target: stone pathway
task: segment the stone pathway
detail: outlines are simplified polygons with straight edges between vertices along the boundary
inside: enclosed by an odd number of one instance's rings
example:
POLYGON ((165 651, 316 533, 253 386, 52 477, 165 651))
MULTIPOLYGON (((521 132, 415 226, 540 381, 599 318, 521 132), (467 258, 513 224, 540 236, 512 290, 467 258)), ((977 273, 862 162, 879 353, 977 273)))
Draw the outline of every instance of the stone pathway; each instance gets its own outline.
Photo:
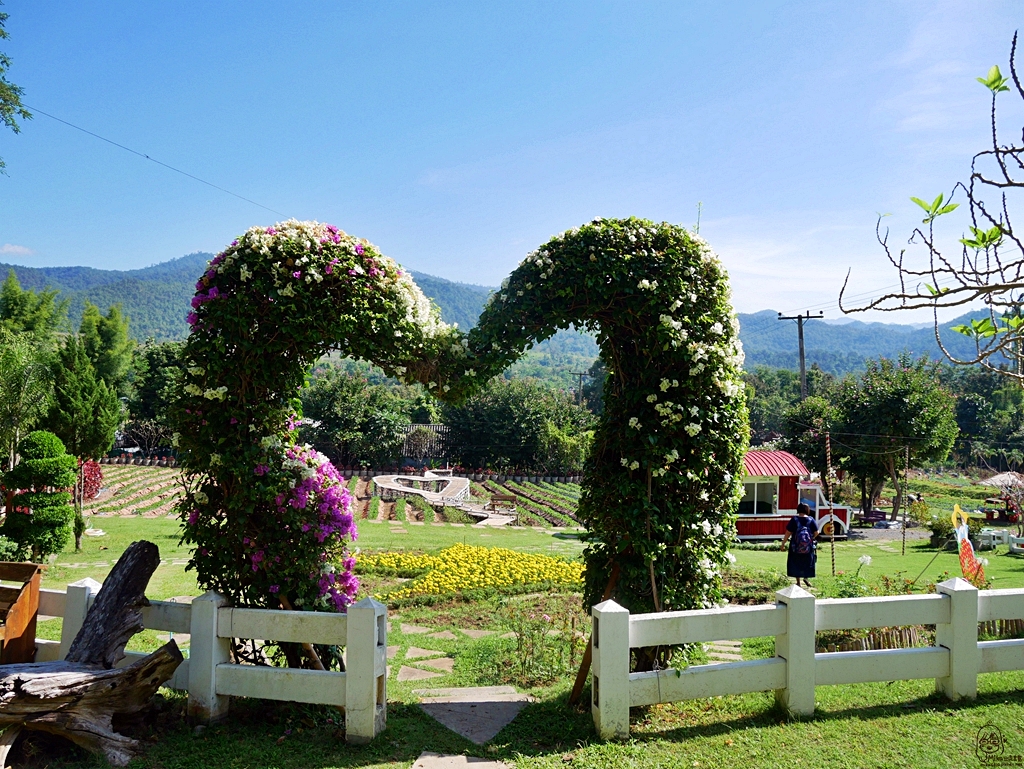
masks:
POLYGON ((717 641, 705 644, 703 645, 709 659, 709 664, 722 664, 728 662, 741 661, 743 658, 741 652, 742 644, 738 641, 717 641))
MULTIPOLYGON (((412 693, 420 699, 420 707, 443 725, 474 743, 482 745, 494 738, 533 699, 509 686, 416 690, 412 693)), ((454 671, 454 658, 440 650, 409 646, 405 652, 397 674, 397 681, 420 681, 448 675, 454 671)), ((402 634, 453 641, 469 642, 497 634, 498 631, 472 628, 457 628, 457 632, 404 623, 397 623, 402 634)), ((480 769, 502 769, 505 764, 463 756, 446 756, 425 752, 414 766, 425 769, 461 767, 469 763, 480 769)), ((398 654, 389 654, 389 658, 396 658, 398 654)))
POLYGON ((512 721, 531 699, 528 695, 518 693, 510 686, 472 687, 413 691, 414 695, 419 696, 421 709, 451 730, 478 745, 482 745, 494 738, 500 731, 512 721))
POLYGON ((512 769, 505 763, 482 758, 473 757, 462 755, 444 755, 424 751, 410 769, 460 769, 471 765, 475 769, 512 769))

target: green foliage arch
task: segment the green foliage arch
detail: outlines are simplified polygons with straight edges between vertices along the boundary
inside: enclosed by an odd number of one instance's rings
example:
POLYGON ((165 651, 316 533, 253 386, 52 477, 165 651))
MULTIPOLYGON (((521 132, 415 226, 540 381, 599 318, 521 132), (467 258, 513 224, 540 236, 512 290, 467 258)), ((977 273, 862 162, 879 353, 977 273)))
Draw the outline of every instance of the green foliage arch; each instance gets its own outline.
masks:
POLYGON ((182 507, 186 541, 197 546, 192 560, 201 584, 251 604, 273 603, 280 591, 301 605, 343 604, 354 591, 345 553, 345 537, 355 536, 350 515, 321 538, 323 495, 337 483, 326 476, 309 500, 296 500, 297 491, 323 464, 294 445, 292 407, 308 366, 331 348, 368 360, 407 382, 422 382, 440 399, 459 402, 513 362, 530 345, 573 323, 595 330, 608 369, 602 416, 587 465, 580 514, 588 529, 586 601, 599 600, 612 573, 617 574, 616 598, 634 611, 706 607, 720 599, 719 567, 725 561, 749 431, 738 370, 743 360, 724 270, 706 243, 681 227, 638 219, 597 220, 555 237, 527 257, 491 299, 478 324, 468 335, 443 324, 410 277, 370 244, 323 224, 293 222, 249 230, 214 260, 199 282, 184 355, 187 371, 173 413, 189 485, 182 507), (322 592, 325 580, 344 587, 322 592), (341 558, 342 573, 329 571, 341 558))

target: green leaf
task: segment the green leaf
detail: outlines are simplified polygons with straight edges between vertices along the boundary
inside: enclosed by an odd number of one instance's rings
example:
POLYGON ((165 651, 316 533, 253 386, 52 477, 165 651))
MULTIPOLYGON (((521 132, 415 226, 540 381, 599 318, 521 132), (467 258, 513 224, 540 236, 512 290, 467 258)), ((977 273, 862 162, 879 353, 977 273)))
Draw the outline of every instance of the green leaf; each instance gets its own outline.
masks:
POLYGON ((931 206, 920 198, 914 197, 909 198, 915 203, 920 206, 923 210, 929 213, 931 212, 931 206))
POLYGON ((994 94, 1010 90, 1006 84, 1007 80, 1000 72, 998 65, 993 65, 990 69, 986 77, 980 77, 976 79, 994 94))

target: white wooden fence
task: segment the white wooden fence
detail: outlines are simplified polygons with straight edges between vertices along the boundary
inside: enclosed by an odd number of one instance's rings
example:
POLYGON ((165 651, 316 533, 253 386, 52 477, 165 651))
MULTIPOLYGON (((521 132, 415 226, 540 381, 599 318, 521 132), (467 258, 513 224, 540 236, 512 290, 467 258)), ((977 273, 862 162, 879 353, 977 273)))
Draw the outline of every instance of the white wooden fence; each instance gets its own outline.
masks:
POLYGON ((937 594, 820 600, 796 585, 777 592, 774 605, 632 615, 612 600, 593 606, 592 714, 599 735, 605 739, 629 737, 629 707, 774 689, 777 701, 795 714, 813 714, 816 686, 824 685, 935 678, 936 689, 951 699, 976 697, 978 673, 1024 669, 1024 639, 978 642, 978 622, 1024 618, 1024 589, 980 591, 959 577, 937 585, 937 594), (757 637, 775 636, 774 658, 630 674, 630 649, 757 637), (936 626, 936 646, 916 648, 824 653, 815 653, 815 631, 917 625, 936 626))
MULTIPOLYGON (((355 743, 367 743, 386 726, 386 683, 387 611, 385 606, 369 598, 352 605, 345 614, 231 608, 224 597, 210 591, 187 604, 152 600, 142 613, 146 629, 190 634, 189 654, 165 686, 189 692, 189 717, 208 722, 227 715, 231 696, 238 696, 339 706, 345 709, 346 740, 355 743), (230 638, 241 638, 345 646, 346 672, 320 671, 232 664, 230 660, 230 638)), ((90 578, 69 585, 67 591, 40 590, 39 614, 64 617, 60 642, 37 639, 36 661, 63 660, 101 585, 90 578)), ((122 667, 146 656, 143 652, 128 652, 122 667)))

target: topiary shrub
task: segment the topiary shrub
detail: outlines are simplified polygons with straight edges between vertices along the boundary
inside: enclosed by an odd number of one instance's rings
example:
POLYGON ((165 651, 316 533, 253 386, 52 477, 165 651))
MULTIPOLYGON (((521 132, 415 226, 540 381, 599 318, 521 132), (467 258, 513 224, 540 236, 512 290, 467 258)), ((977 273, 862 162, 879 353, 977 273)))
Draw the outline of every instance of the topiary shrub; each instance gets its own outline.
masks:
POLYGON ((14 509, 6 517, 0 534, 17 543, 20 554, 31 554, 33 561, 40 561, 49 555, 61 551, 71 538, 74 518, 71 492, 61 490, 75 486, 77 460, 66 452, 63 444, 57 436, 45 431, 36 431, 27 435, 17 447, 21 462, 5 474, 3 480, 6 488, 16 490, 14 509))

